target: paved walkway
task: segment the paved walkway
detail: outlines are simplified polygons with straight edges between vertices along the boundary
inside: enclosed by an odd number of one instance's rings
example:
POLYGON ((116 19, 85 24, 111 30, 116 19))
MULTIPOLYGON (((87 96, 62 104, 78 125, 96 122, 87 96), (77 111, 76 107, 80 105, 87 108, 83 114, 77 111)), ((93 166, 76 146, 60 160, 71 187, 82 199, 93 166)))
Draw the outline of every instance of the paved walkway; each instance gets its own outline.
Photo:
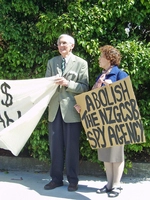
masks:
MULTIPOLYGON (((79 176, 80 181, 79 182, 79 187, 78 191, 74 192, 68 192, 67 189, 68 184, 64 176, 64 186, 57 188, 53 190, 43 190, 44 185, 49 182, 49 173, 39 173, 20 171, 9 171, 8 173, 4 171, 0 171, 0 199, 3 200, 53 200, 61 200, 59 199, 68 200, 92 200, 103 199, 101 200, 112 199, 105 194, 97 194, 96 189, 103 187, 106 183, 105 177, 79 176)), ((149 200, 150 182, 150 178, 124 177, 122 179, 122 185, 123 189, 120 195, 114 199, 121 200, 149 200)))

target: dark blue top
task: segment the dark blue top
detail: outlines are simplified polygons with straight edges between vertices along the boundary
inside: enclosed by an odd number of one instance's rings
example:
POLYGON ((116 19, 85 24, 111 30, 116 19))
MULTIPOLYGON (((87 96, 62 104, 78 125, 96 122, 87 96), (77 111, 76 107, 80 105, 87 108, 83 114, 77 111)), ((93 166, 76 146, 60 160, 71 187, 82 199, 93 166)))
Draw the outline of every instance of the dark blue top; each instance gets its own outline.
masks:
MULTIPOLYGON (((113 66, 112 71, 111 69, 110 73, 107 74, 105 78, 105 79, 109 79, 113 82, 115 82, 122 79, 127 77, 129 75, 127 73, 122 70, 117 67, 119 66, 113 66)), ((102 74, 101 74, 97 77, 96 81, 97 81, 102 74)))

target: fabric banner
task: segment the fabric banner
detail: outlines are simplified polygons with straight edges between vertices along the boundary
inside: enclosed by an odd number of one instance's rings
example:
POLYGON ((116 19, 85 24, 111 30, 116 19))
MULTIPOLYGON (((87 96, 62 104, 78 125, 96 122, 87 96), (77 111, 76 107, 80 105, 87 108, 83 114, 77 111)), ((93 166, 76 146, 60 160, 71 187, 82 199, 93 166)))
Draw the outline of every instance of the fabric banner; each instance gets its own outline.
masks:
POLYGON ((54 76, 49 78, 30 79, 26 80, 0 80, 0 148, 4 149, 9 150, 16 156, 18 155, 28 140, 39 121, 47 107, 49 102, 51 98, 55 92, 58 86, 54 82, 54 76))
POLYGON ((80 114, 82 123, 85 130, 86 135, 92 149, 106 148, 118 145, 138 143, 142 143, 145 142, 145 137, 143 127, 139 110, 133 90, 130 78, 129 76, 126 78, 111 84, 108 86, 104 86, 76 96, 75 97, 77 103, 81 108, 80 114))

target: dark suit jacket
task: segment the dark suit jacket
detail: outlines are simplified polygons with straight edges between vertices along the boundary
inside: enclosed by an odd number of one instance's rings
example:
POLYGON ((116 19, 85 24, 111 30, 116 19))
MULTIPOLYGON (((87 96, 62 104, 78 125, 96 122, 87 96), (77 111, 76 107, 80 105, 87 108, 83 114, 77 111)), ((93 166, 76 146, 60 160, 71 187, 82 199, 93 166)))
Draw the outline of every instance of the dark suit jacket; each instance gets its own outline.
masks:
MULTIPOLYGON (((88 69, 88 65, 86 61, 79 57, 72 54, 67 64, 67 66, 63 74, 64 78, 65 78, 70 81, 68 87, 60 86, 57 89, 55 93, 51 99, 48 108, 49 113, 48 115, 48 119, 51 123, 54 120, 59 107, 60 106, 61 111, 63 119, 65 122, 70 123, 77 122, 81 121, 79 115, 75 109, 74 106, 76 104, 74 96, 81 93, 88 91, 89 84, 88 69)), ((62 76, 61 66, 62 58, 61 56, 56 56, 48 61, 47 66, 46 77, 54 76, 58 74, 62 76)))

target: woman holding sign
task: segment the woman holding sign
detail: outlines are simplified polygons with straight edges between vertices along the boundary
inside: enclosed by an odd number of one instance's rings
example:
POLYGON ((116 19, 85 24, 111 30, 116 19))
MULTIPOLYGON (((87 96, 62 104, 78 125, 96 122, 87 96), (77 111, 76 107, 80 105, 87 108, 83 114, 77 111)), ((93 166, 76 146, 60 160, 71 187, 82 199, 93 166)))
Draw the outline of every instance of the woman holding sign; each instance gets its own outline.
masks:
MULTIPOLYGON (((98 158, 99 160, 104 162, 104 165, 106 170, 107 184, 102 188, 97 190, 97 193, 101 194, 102 193, 107 193, 109 197, 114 197, 118 196, 122 189, 120 185, 120 183, 124 168, 124 144, 119 146, 110 147, 106 148, 102 148, 98 149, 98 158)), ((122 79, 128 76, 126 73, 118 68, 119 65, 121 60, 121 55, 119 51, 115 48, 114 47, 109 45, 106 45, 100 48, 100 50, 101 54, 99 58, 99 66, 103 69, 102 74, 99 75, 92 89, 95 89, 101 87, 105 85, 108 85, 114 82, 122 79)), ((75 104, 75 109, 79 112, 81 111, 80 106, 76 105, 75 104)))
MULTIPOLYGON (((124 145, 120 145, 122 146, 117 146, 106 148, 104 148, 98 149, 98 158, 99 160, 104 162, 105 170, 106 170, 107 184, 102 188, 98 190, 97 189, 97 193, 108 193, 109 198, 110 197, 114 197, 118 196, 121 191, 120 183, 124 168, 124 145)), ((111 84, 111 83, 122 79, 128 76, 128 75, 117 67, 119 66, 121 59, 121 55, 119 51, 115 48, 114 47, 109 45, 104 46, 100 48, 101 55, 99 58, 99 66, 104 69, 103 70, 102 74, 98 77, 96 82, 92 89, 103 86, 103 85, 107 85, 111 84)))

